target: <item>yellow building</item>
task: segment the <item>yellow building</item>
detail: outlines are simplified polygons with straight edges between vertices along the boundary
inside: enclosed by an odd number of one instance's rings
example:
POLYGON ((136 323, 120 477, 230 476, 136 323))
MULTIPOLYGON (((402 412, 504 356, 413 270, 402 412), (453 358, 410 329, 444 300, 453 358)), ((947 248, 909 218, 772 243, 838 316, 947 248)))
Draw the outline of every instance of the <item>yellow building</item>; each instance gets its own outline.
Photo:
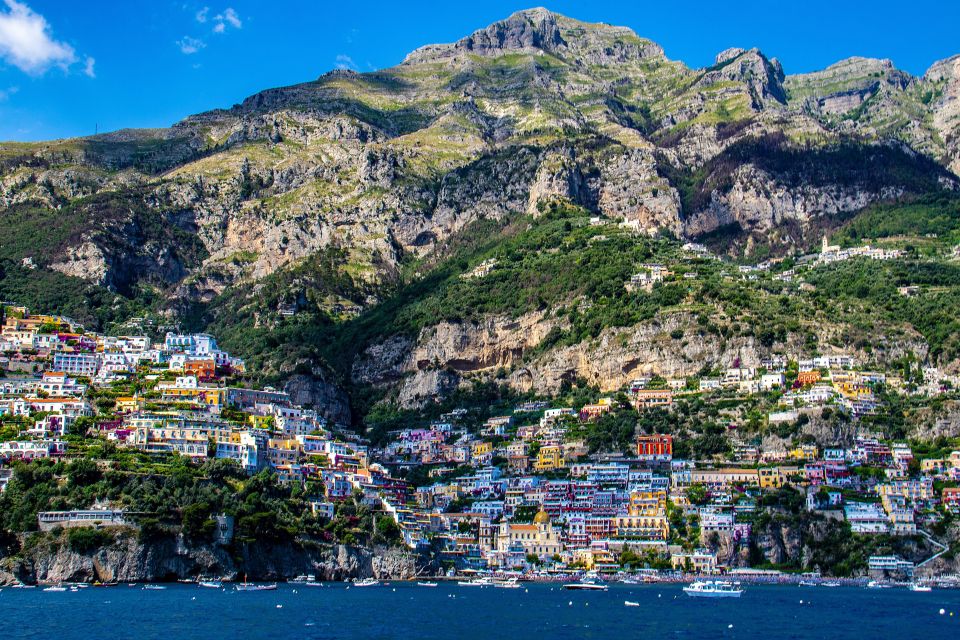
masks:
POLYGON ((118 397, 116 403, 116 411, 121 412, 134 412, 142 409, 144 403, 141 398, 134 396, 125 396, 121 397, 118 397))
POLYGON ((562 447, 555 445, 549 445, 541 448, 538 454, 534 469, 539 472, 563 468, 565 467, 565 461, 563 454, 562 447))
POLYGON ((810 462, 817 460, 818 450, 817 445, 811 444, 804 444, 795 448, 788 452, 788 459, 810 462))
POLYGON ((497 538, 497 551, 506 552, 516 544, 522 546, 526 554, 533 554, 541 557, 557 555, 562 551, 562 544, 558 533, 551 524, 550 517, 545 511, 541 510, 536 515, 532 524, 518 524, 505 521, 501 523, 497 538))
POLYGON ((273 416, 264 416, 252 414, 248 416, 248 421, 253 428, 261 429, 270 431, 272 430, 275 422, 273 416))
POLYGON ((628 507, 628 514, 632 516, 657 516, 662 515, 666 512, 667 495, 665 491, 661 490, 654 491, 633 491, 630 495, 630 501, 628 507))
POLYGON ((490 442, 479 442, 473 445, 472 453, 473 457, 481 457, 492 454, 493 448, 493 444, 490 442))
POLYGON ((691 484, 702 484, 711 488, 725 488, 736 485, 741 485, 758 484, 758 473, 756 469, 744 468, 721 468, 717 469, 695 469, 691 471, 691 484))

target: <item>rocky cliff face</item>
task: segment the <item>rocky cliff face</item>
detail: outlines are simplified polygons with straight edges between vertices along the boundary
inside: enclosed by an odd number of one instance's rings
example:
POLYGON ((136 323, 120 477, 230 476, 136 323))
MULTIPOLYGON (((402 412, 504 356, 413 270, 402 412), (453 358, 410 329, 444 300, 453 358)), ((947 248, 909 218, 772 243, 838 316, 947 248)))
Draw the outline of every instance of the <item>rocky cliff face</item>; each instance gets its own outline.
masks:
MULTIPOLYGON (((565 381, 584 380, 604 392, 615 391, 642 375, 682 378, 698 375, 703 368, 759 367, 762 359, 778 352, 800 353, 806 348, 802 335, 787 334, 785 341, 763 346, 755 336, 733 336, 723 339, 697 333, 695 316, 685 312, 663 313, 652 320, 632 327, 604 329, 596 338, 573 345, 556 347, 538 354, 536 348, 553 329, 566 329, 569 324, 541 311, 514 318, 498 316, 479 322, 442 322, 423 329, 416 338, 396 336, 368 347, 352 364, 353 384, 398 387, 400 404, 412 408, 447 394, 467 379, 498 379, 521 392, 556 393, 565 381)), ((870 353, 851 349, 860 358, 889 364, 908 353, 923 358, 928 348, 920 336, 908 332, 898 336, 877 336, 870 353)), ((829 353, 842 327, 821 322, 816 328, 822 351, 829 353)), ((850 434, 835 433, 840 440, 850 434)), ((829 426, 821 425, 825 436, 829 426)), ((820 424, 813 420, 811 430, 820 424)))
POLYGON ((113 544, 85 553, 75 552, 63 545, 46 541, 15 557, 0 559, 0 585, 17 583, 101 582, 148 582, 195 578, 200 575, 221 576, 230 580, 241 580, 245 575, 251 580, 282 580, 305 574, 313 574, 324 580, 342 580, 358 578, 407 579, 436 573, 438 568, 421 556, 399 549, 369 549, 339 545, 316 545, 304 543, 293 545, 252 544, 239 546, 234 552, 218 545, 195 545, 173 538, 166 538, 145 543, 139 542, 134 533, 117 530, 113 544))
MULTIPOLYGON (((232 290, 256 290, 270 276, 293 272, 323 251, 344 251, 342 272, 359 284, 351 300, 285 290, 311 311, 337 316, 340 306, 368 308, 401 277, 403 263, 412 259, 440 260, 456 235, 476 220, 540 214, 553 202, 571 203, 646 232, 696 238, 722 231, 731 238, 721 250, 739 253, 767 244, 782 252, 806 244, 834 219, 877 201, 957 189, 960 67, 956 57, 937 63, 920 79, 897 70, 887 61, 851 58, 814 74, 787 76, 779 63, 756 49, 727 49, 706 69, 694 69, 667 59, 659 46, 625 28, 579 21, 538 8, 515 14, 453 43, 419 48, 397 67, 364 74, 336 70, 310 82, 260 92, 235 107, 192 116, 168 129, 123 131, 94 137, 27 145, 0 145, 0 219, 16 236, 24 210, 38 211, 59 222, 48 244, 3 255, 14 264, 29 256, 41 267, 130 295, 143 283, 159 291, 173 320, 202 304, 215 309, 232 290)), ((474 359, 421 353, 396 370, 409 379, 411 399, 450 384, 473 369, 517 365, 517 351, 538 341, 533 337, 494 335, 474 359), (423 354, 451 364, 446 374, 420 365, 423 354)), ((550 356, 552 363, 511 377, 514 385, 550 388, 570 370, 613 384, 622 365, 576 363, 576 350, 550 356)), ((330 387, 298 380, 291 388, 304 398, 323 398, 332 416, 346 416, 330 387)))

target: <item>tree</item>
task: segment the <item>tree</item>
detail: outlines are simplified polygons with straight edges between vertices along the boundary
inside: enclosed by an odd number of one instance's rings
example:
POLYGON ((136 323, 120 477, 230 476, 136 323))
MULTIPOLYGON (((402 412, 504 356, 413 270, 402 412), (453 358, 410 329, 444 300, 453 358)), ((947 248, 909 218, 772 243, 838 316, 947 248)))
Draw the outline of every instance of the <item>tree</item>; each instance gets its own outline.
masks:
POLYGON ((689 486, 686 491, 686 494, 691 503, 698 506, 706 504, 708 500, 708 495, 706 487, 700 483, 694 483, 689 486))

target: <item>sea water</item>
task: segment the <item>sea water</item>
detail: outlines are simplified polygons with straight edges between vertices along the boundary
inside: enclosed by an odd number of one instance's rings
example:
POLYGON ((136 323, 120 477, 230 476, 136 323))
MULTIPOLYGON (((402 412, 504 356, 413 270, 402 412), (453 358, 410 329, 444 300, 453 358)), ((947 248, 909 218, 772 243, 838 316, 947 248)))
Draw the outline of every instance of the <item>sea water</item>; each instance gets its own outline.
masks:
POLYGON ((703 640, 726 638, 775 640, 827 638, 947 640, 960 637, 960 591, 940 590, 920 594, 903 589, 874 590, 852 587, 746 586, 741 599, 702 599, 685 596, 680 585, 612 585, 607 592, 562 591, 559 585, 531 584, 515 589, 460 587, 450 583, 433 588, 395 582, 365 589, 334 582, 320 587, 281 584, 276 591, 238 592, 230 585, 218 590, 178 584, 163 590, 143 590, 141 586, 94 587, 61 593, 7 588, 0 590, 1 637, 67 640, 140 639, 148 640, 419 639, 613 639, 618 640, 680 638, 703 640), (625 607, 624 600, 640 603, 638 607, 625 607))

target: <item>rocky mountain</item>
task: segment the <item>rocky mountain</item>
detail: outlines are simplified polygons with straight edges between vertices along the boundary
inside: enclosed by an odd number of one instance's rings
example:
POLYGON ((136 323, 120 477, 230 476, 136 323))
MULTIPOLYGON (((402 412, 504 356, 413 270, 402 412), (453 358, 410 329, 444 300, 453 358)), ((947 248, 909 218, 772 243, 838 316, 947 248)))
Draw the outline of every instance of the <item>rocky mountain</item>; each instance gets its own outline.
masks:
MULTIPOLYGON (((890 61, 852 58, 815 73, 787 76, 779 62, 756 49, 727 49, 708 68, 694 69, 666 57, 661 47, 626 28, 582 22, 541 9, 524 10, 451 44, 422 46, 393 68, 367 73, 335 70, 303 84, 265 90, 230 108, 199 114, 162 130, 134 130, 46 143, 0 145, 1 294, 42 305, 51 302, 50 291, 80 292, 100 323, 120 319, 134 302, 184 325, 220 327, 231 347, 260 360, 272 377, 297 380, 297 393, 345 414, 344 399, 330 389, 331 371, 357 383, 376 384, 429 370, 431 380, 405 390, 407 399, 429 396, 457 382, 465 372, 510 367, 562 321, 512 312, 505 322, 490 314, 469 337, 463 324, 437 325, 430 339, 413 340, 416 332, 369 335, 351 353, 371 349, 354 364, 333 347, 357 336, 325 329, 381 308, 397 293, 430 283, 429 272, 470 240, 473 228, 492 223, 499 233, 520 219, 541 220, 557 207, 573 207, 646 235, 701 239, 730 256, 791 253, 875 203, 903 202, 960 189, 960 56, 936 63, 920 78, 895 69, 890 61), (274 329, 280 304, 308 314, 308 320, 256 342, 229 327, 274 329), (452 365, 452 374, 439 367, 417 366, 420 360, 452 365), (477 355, 457 357, 464 346, 477 355)), ((517 386, 548 390, 599 348, 568 345, 565 351, 538 355, 560 373, 512 371, 517 386)), ((608 358, 617 374, 599 376, 611 385, 636 369, 608 358)), ((660 330, 646 326, 633 335, 635 343, 660 330)), ((711 346, 720 361, 738 357, 711 346)))

